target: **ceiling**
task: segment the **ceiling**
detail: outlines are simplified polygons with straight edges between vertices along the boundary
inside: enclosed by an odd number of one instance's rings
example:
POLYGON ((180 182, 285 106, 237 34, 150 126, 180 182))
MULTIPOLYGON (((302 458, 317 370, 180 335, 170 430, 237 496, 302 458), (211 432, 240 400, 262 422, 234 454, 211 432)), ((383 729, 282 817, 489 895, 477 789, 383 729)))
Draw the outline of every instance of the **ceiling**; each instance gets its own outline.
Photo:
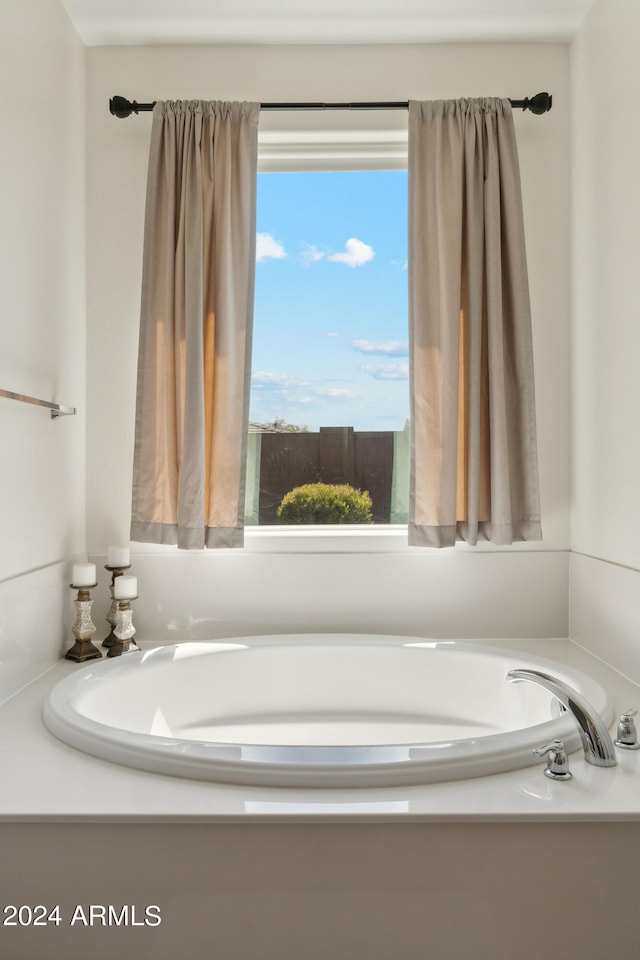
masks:
POLYGON ((445 42, 568 42, 574 37, 592 0, 321 0, 215 0, 61 0, 86 45, 124 45, 242 43, 403 43, 445 42))

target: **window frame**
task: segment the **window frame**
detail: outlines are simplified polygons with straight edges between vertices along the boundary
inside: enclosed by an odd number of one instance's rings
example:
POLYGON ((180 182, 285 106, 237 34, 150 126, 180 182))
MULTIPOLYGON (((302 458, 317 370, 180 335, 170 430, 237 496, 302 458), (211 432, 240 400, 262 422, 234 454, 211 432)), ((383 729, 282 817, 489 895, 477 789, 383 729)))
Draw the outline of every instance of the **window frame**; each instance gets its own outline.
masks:
MULTIPOLYGON (((408 129, 405 123, 404 128, 327 130, 258 130, 258 173, 355 171, 408 169, 408 129)), ((253 553, 359 553, 400 552, 408 549, 407 524, 343 525, 244 525, 244 550, 253 553)))
POLYGON ((408 159, 408 128, 398 129, 362 130, 258 130, 258 172, 315 172, 385 170, 407 169, 408 159))

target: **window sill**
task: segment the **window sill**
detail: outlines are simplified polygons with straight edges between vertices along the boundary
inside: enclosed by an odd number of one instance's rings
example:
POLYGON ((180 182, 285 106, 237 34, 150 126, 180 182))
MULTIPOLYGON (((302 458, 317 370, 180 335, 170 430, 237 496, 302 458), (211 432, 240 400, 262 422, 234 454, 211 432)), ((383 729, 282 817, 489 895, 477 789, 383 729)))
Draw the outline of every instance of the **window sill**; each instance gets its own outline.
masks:
POLYGON ((383 553, 404 551, 408 550, 407 535, 407 526, 402 524, 362 526, 329 525, 323 526, 283 526, 276 528, 268 526, 245 527, 245 551, 255 553, 383 553))
POLYGON ((487 542, 479 542, 475 547, 459 541, 454 547, 435 549, 408 546, 407 524, 373 525, 262 526, 245 526, 244 548, 240 549, 216 549, 181 551, 176 546, 137 542, 131 544, 132 555, 190 555, 212 556, 217 555, 238 556, 245 554, 369 554, 408 553, 430 557, 465 553, 474 554, 484 553, 557 552, 560 548, 550 548, 541 541, 516 543, 506 546, 500 546, 487 542))

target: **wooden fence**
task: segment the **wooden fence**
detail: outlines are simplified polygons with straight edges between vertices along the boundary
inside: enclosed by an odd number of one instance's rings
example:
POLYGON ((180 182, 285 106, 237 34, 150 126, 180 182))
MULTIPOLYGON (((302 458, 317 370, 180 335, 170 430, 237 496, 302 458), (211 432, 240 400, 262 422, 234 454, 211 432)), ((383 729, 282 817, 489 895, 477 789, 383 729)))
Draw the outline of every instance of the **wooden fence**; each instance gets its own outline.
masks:
POLYGON ((265 432, 261 434, 259 516, 259 524, 277 524, 276 511, 285 493, 302 484, 319 482, 349 484, 360 490, 367 490, 372 498, 374 523, 390 523, 394 451, 394 433, 390 431, 357 432, 351 427, 321 427, 319 432, 265 432))

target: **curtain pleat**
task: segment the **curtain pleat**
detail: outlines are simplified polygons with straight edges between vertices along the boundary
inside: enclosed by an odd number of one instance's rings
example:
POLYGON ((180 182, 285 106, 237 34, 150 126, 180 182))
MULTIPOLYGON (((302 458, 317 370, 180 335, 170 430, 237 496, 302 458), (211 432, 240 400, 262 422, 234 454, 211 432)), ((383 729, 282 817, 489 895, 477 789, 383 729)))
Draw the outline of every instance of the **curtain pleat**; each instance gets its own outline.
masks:
POLYGON ((519 170, 511 107, 507 99, 454 100, 409 103, 409 321, 412 441, 410 475, 409 544, 444 548, 461 539, 471 544, 484 539, 499 544, 541 539, 531 325, 519 170))
POLYGON ((242 545, 255 261, 255 221, 259 103, 187 102, 158 102, 154 108, 147 182, 132 501, 131 539, 138 541, 175 544, 186 549, 242 545))

